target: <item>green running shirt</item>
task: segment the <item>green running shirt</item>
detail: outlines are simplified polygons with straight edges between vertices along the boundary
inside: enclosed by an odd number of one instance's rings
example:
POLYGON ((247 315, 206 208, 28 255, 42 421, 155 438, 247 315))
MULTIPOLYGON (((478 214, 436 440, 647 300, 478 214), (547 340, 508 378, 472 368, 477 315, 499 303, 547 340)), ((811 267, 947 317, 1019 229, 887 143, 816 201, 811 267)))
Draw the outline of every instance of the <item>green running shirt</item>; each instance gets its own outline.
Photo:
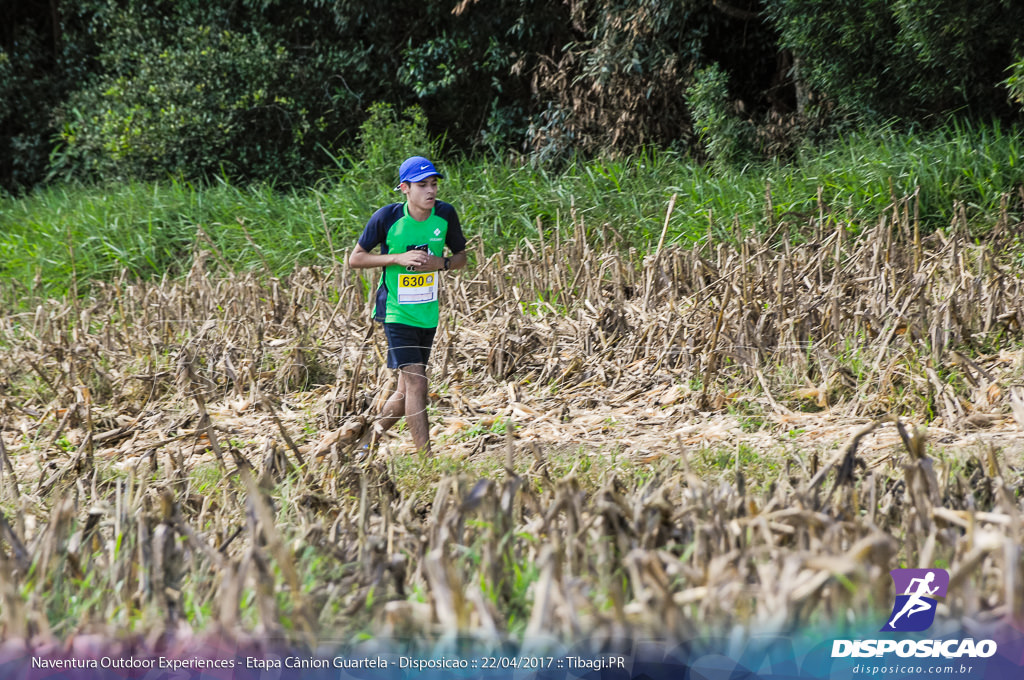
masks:
MULTIPOLYGON (((442 257, 446 245, 452 254, 465 250, 466 243, 456 211, 451 205, 437 200, 430 216, 420 223, 409 215, 406 203, 394 203, 379 209, 369 220, 358 242, 368 252, 379 245, 381 254, 404 252, 412 247, 425 246, 432 255, 442 257)), ((438 295, 439 272, 408 272, 402 265, 391 265, 384 268, 376 298, 374 319, 387 323, 398 323, 423 328, 435 328, 439 318, 438 295)))

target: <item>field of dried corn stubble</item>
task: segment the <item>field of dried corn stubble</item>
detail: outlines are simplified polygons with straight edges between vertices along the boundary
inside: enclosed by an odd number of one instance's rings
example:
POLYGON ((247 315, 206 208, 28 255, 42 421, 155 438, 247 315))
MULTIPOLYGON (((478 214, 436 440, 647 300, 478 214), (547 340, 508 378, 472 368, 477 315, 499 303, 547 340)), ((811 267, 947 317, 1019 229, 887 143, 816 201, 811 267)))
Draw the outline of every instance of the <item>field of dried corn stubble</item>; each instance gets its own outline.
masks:
POLYGON ((940 566, 951 573, 950 595, 940 604, 940 619, 979 633, 1024 614, 1022 479, 1024 475, 1024 281, 1016 225, 1005 224, 979 245, 957 228, 920 239, 903 203, 869 232, 853 238, 832 221, 810 220, 802 233, 782 222, 772 237, 640 253, 589 233, 580 221, 570 235, 540 233, 515 250, 489 254, 473 242, 475 266, 445 280, 441 321, 431 365, 432 457, 409 453, 401 427, 361 458, 357 450, 389 386, 380 331, 370 333, 364 281, 343 267, 301 270, 284 279, 253 273, 207 272, 216 254, 196 250, 191 274, 179 281, 97 283, 87 299, 47 300, 1 318, 0 637, 15 644, 139 636, 150 640, 208 635, 309 646, 364 635, 432 638, 456 631, 488 645, 544 635, 564 639, 627 635, 683 640, 712 630, 744 635, 819 626, 875 626, 892 601, 890 568, 940 566))

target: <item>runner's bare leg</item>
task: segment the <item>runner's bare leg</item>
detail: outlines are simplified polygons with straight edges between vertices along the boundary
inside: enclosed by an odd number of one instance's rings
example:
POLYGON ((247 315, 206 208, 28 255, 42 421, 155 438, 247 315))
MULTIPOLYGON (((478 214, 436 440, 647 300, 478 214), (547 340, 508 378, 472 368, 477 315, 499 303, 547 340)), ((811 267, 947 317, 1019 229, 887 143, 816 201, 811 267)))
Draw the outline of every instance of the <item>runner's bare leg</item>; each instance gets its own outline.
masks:
POLYGON ((405 370, 403 368, 399 370, 399 375, 396 387, 383 406, 381 413, 374 426, 379 435, 388 430, 405 415, 405 401, 406 389, 404 383, 405 370))
POLYGON ((383 407, 381 415, 374 425, 378 437, 389 429, 404 416, 412 436, 414 445, 418 451, 429 452, 429 428, 426 410, 428 384, 426 374, 426 366, 422 364, 412 364, 401 367, 397 386, 383 407))
POLYGON ((406 390, 405 399, 405 417, 417 452, 430 453, 428 417, 427 419, 428 383, 425 364, 411 364, 403 367, 404 386, 406 390))

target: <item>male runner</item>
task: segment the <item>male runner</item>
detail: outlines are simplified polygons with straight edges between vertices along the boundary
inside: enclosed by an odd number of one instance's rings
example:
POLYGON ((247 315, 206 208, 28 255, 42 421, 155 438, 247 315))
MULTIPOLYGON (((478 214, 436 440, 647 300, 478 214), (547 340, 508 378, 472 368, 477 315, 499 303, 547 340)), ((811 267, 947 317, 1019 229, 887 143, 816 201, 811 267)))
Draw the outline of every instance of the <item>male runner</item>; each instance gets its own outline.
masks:
POLYGON ((430 452, 428 421, 426 412, 428 388, 426 369, 439 317, 438 284, 443 272, 463 268, 466 263, 466 243, 456 211, 450 204, 437 200, 438 180, 443 177, 428 159, 415 155, 400 165, 398 188, 406 197, 406 203, 392 203, 376 211, 368 222, 348 260, 352 268, 384 268, 377 293, 374 319, 382 323, 388 344, 387 367, 400 370, 396 389, 389 397, 375 426, 375 436, 379 436, 405 416, 416 450, 426 453, 430 452), (380 245, 380 254, 369 252, 380 245), (451 254, 444 257, 445 245, 451 254))

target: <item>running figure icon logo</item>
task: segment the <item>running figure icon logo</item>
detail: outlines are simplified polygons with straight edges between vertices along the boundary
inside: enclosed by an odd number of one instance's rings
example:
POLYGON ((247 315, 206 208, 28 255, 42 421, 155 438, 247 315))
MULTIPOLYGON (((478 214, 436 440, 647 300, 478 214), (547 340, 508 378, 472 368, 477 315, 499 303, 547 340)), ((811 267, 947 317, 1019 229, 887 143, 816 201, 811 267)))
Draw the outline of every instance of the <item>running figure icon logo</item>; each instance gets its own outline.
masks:
POLYGON ((896 595, 891 615, 881 631, 918 632, 926 630, 933 623, 937 606, 937 598, 945 598, 949 584, 949 573, 943 569, 894 569, 889 571, 894 583, 896 595))

